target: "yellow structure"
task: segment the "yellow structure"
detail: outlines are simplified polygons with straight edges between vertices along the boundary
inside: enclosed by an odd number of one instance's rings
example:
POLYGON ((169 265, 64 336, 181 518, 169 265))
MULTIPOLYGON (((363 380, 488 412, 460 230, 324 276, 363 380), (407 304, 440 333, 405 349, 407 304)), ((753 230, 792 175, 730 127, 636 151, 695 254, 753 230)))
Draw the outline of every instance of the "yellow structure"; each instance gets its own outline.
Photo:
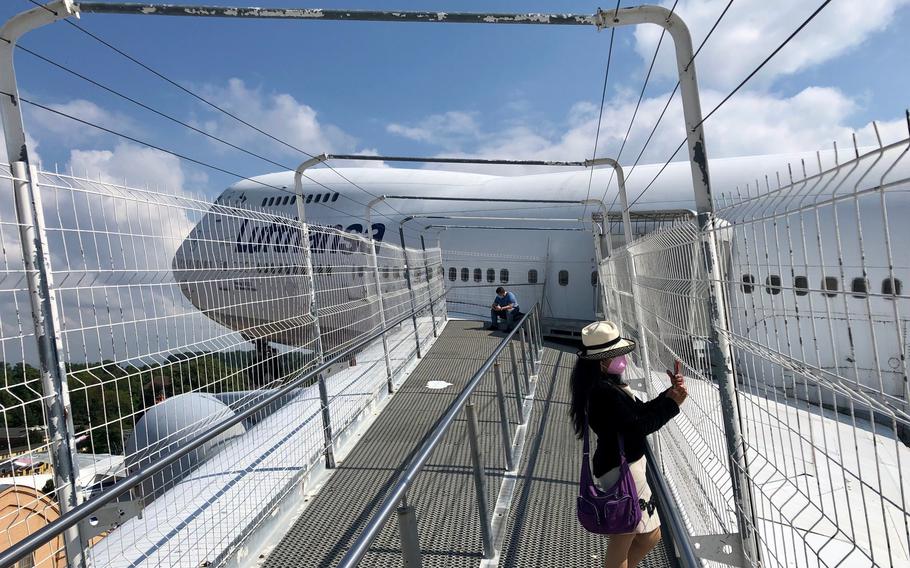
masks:
MULTIPOLYGON (((57 504, 47 496, 34 488, 24 485, 1 485, 0 490, 0 551, 7 549, 33 532, 54 521, 60 516, 57 504)), ((18 568, 40 567, 45 568, 65 568, 66 564, 62 538, 58 536, 35 551, 30 557, 19 561, 14 567, 18 568)))

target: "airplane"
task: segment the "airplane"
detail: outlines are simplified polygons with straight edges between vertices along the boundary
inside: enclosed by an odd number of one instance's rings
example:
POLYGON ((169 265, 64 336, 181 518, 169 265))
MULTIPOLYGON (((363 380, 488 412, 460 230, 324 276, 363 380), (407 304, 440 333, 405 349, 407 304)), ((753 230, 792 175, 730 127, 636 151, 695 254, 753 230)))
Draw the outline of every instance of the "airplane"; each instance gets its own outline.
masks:
MULTIPOLYGON (((608 218, 609 243, 597 239, 593 228, 599 206, 581 201, 602 196, 614 174, 610 168, 580 169, 501 175, 435 169, 346 167, 308 170, 301 196, 310 233, 314 272, 324 283, 316 285, 319 306, 336 306, 332 316, 319 317, 326 349, 338 347, 379 322, 364 306, 371 299, 368 249, 346 235, 372 236, 381 252, 385 243, 398 244, 399 226, 407 217, 405 244, 420 248, 419 233, 443 250, 442 272, 431 276, 445 279, 451 312, 460 310, 453 298, 460 293, 475 315, 485 319, 497 285, 514 291, 524 307, 540 302, 545 336, 577 339, 580 328, 602 314, 599 295, 596 246, 603 252, 622 243, 622 225, 612 213, 608 218), (366 203, 381 195, 415 198, 381 201, 372 209, 370 228, 365 229, 366 203), (429 198, 524 199, 528 204, 424 199, 429 198), (472 217, 460 225, 479 227, 441 230, 441 225, 460 223, 454 220, 434 221, 430 217, 472 217), (534 200, 563 200, 577 203, 544 204, 534 200), (420 229, 428 224, 438 225, 434 231, 420 229), (321 266, 335 274, 319 274, 321 266)), ((869 229, 860 251, 855 219, 847 209, 841 211, 841 239, 831 231, 834 207, 819 207, 817 215, 801 215, 785 235, 778 219, 747 223, 717 235, 726 277, 725 299, 735 338, 772 346, 782 359, 811 362, 812 372, 852 382, 907 411, 906 352, 894 329, 910 329, 906 306, 901 315, 895 303, 907 303, 903 283, 910 282, 910 268, 905 255, 892 261, 893 278, 886 265, 882 232, 869 229), (810 347, 796 337, 815 342, 810 347)), ((299 213, 292 172, 277 172, 238 182, 224 190, 177 251, 173 262, 174 274, 188 300, 209 317, 258 344, 309 345, 314 339, 300 332, 308 315, 301 280, 300 234, 292 225, 299 213)), ((717 205, 729 201, 719 193, 756 195, 777 188, 776 171, 785 179, 808 163, 809 175, 834 166, 833 151, 710 159, 709 168, 717 205)), ((671 162, 634 206, 633 232, 638 236, 693 215, 695 207, 690 162, 671 162)), ((702 353, 710 319, 699 307, 688 305, 690 329, 667 330, 662 343, 702 353)), ((777 388, 814 398, 807 379, 743 359, 736 362, 739 374, 759 376, 777 388)), ((635 200, 664 165, 655 163, 626 170, 628 199, 635 200)), ((907 218, 907 192, 894 192, 887 207, 892 219, 907 218)), ((378 254, 384 293, 403 280, 378 254)), ((891 243, 910 243, 910 223, 892 223, 891 243)), ((615 212, 616 178, 606 193, 605 206, 615 212)), ((865 227, 881 226, 872 209, 862 214, 865 227)), ((697 258, 680 270, 693 277, 698 270, 697 258)), ((415 283, 427 280, 420 266, 412 268, 415 283)), ((888 161, 867 178, 876 180, 888 161)), ((889 172, 894 179, 907 179, 908 174, 889 172)), ((655 318, 648 329, 660 328, 655 318)))

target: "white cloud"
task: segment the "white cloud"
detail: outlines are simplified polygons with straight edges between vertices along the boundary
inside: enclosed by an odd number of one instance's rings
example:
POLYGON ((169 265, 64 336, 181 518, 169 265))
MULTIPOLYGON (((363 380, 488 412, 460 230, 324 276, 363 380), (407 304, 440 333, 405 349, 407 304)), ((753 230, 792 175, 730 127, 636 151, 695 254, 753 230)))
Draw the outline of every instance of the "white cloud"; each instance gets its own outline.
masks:
MULTIPOLYGON (((74 145, 106 135, 103 131, 80 123, 69 118, 41 109, 32 109, 27 118, 29 123, 33 123, 37 127, 39 138, 48 137, 53 137, 65 144, 74 145)), ((75 99, 65 103, 46 105, 55 110, 110 129, 125 133, 134 132, 136 128, 132 119, 120 113, 103 109, 93 102, 83 99, 75 99)))
MULTIPOLYGON (((710 158, 809 151, 829 146, 834 139, 843 146, 852 144, 850 126, 861 105, 838 89, 826 87, 809 87, 791 96, 745 90, 729 101, 705 124, 707 149, 710 158)), ((597 125, 597 109, 588 103, 578 103, 570 109, 562 129, 555 133, 543 132, 532 123, 495 130, 478 132, 458 155, 464 157, 557 160, 581 160, 591 157, 597 125)), ((598 146, 598 156, 617 156, 638 98, 626 96, 613 100, 605 107, 598 146)), ((641 160, 643 164, 666 161, 684 137, 682 109, 677 96, 670 106, 641 160)), ((634 162, 664 107, 669 93, 663 93, 643 100, 620 160, 625 166, 634 162)), ((899 120, 881 125, 882 137, 885 143, 906 137, 899 120)), ((701 97, 705 108, 713 108, 725 95, 719 90, 704 90, 701 97)), ((860 129, 857 134, 859 145, 875 144, 871 125, 860 129)), ((541 170, 537 168, 502 167, 494 170, 501 175, 514 175, 541 170)), ((687 159, 684 149, 675 160, 687 159)))
POLYGON ((415 126, 407 126, 395 123, 388 124, 386 130, 390 133, 402 136, 409 139, 441 146, 449 150, 458 150, 463 143, 470 141, 480 135, 480 128, 475 119, 476 113, 456 110, 428 116, 421 120, 415 126))
MULTIPOLYGON (((287 93, 266 93, 260 88, 249 87, 242 79, 231 78, 225 86, 207 85, 202 88, 206 97, 240 118, 292 146, 312 154, 356 152, 357 140, 337 126, 321 121, 316 110, 287 93)), ((302 157, 301 152, 273 140, 221 113, 217 113, 196 121, 196 126, 240 146, 263 152, 266 156, 302 157)))
POLYGON ((128 143, 120 143, 112 150, 72 150, 70 154, 69 167, 78 175, 83 175, 89 179, 99 179, 104 182, 143 187, 147 184, 151 187, 156 187, 169 193, 179 194, 184 193, 186 178, 180 160, 176 157, 157 150, 128 143))
MULTIPOLYGON (((819 2, 795 2, 791 0, 735 1, 698 56, 697 70, 701 88, 728 89, 742 80, 797 28, 818 6, 819 2)), ((768 84, 776 77, 793 74, 826 61, 834 59, 859 45, 872 34, 885 28, 893 19, 895 12, 902 6, 910 4, 910 0, 864 0, 861 4, 853 2, 832 2, 785 47, 781 50, 753 80, 757 84, 768 84)), ((727 4, 727 0, 680 0, 675 10, 689 26, 695 48, 700 44, 727 4)), ((645 62, 649 64, 662 29, 654 25, 639 25, 635 31, 635 48, 645 62)), ((676 79, 677 73, 672 40, 665 36, 654 72, 659 77, 676 79)), ((668 8, 672 2, 662 2, 668 8)))

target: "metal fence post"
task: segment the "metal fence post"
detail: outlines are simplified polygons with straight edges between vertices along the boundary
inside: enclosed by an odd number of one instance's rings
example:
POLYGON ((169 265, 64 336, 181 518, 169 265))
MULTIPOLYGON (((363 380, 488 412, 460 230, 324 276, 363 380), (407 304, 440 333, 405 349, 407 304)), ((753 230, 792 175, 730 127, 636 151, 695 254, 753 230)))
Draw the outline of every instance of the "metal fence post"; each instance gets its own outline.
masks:
POLYGON ((635 321, 635 325, 639 332, 640 346, 640 355, 642 363, 642 369, 644 374, 646 391, 650 393, 650 388, 652 377, 649 356, 649 344, 647 336, 647 328, 645 325, 644 316, 636 290, 637 286, 637 275, 634 258, 627 249, 626 253, 630 277, 630 284, 631 300, 633 304, 635 321))
MULTIPOLYGON (((325 360, 318 314, 318 308, 316 296, 316 285, 311 252, 309 227, 307 223, 301 222, 300 230, 303 253, 304 270, 307 275, 308 286, 310 290, 309 307, 309 314, 313 321, 314 337, 314 350, 317 365, 321 365, 325 360)), ((335 467, 330 408, 327 387, 324 374, 320 373, 317 380, 318 385, 323 426, 325 447, 324 451, 326 467, 330 469, 335 467)), ((303 218, 302 201, 298 193, 298 218, 303 218)))
MULTIPOLYGON (((47 417, 47 435, 54 473, 54 484, 61 515, 74 508, 79 504, 78 467, 75 457, 76 449, 65 363, 62 356, 62 343, 47 240, 40 191, 37 187, 37 171, 21 161, 11 164, 17 218, 33 321, 38 349, 43 403, 47 417)), ((77 526, 64 532, 65 553, 70 566, 84 566, 83 545, 77 526)))
POLYGON ((472 402, 469 398, 465 408, 468 435, 473 467, 473 476, 477 498, 484 558, 492 558, 495 554, 491 529, 491 523, 487 499, 484 470, 481 457, 478 438, 478 427, 476 413, 472 402))
POLYGON ((500 417, 500 426, 507 470, 511 471, 514 467, 511 443, 511 436, 505 400, 501 370, 498 360, 493 365, 496 385, 497 399, 500 417))
POLYGON ((406 282, 409 294, 411 310, 411 317, 413 325, 418 359, 422 357, 421 348, 416 315, 416 303, 412 284, 410 267, 404 235, 403 228, 403 221, 399 226, 399 233, 402 253, 404 261, 406 282))
POLYGON ((536 370, 539 372, 542 359, 542 341, 540 335, 540 331, 537 324, 537 313, 533 311, 529 319, 529 330, 533 343, 535 363, 536 363, 536 370))
MULTIPOLYGON (((372 238, 372 229, 370 228, 371 237, 369 242, 370 254, 373 276, 375 284, 379 308, 380 322, 383 329, 386 327, 386 319, 383 295, 381 285, 377 254, 376 250, 377 246, 375 242, 372 238)), ((382 337, 383 350, 387 379, 387 390, 390 395, 394 392, 393 377, 387 334, 383 332, 382 337)))
MULTIPOLYGON (((294 181, 296 200, 297 220, 300 225, 300 244, 303 254, 303 262, 310 293, 308 310, 313 321, 314 333, 314 351, 317 365, 324 363, 325 359, 318 313, 317 293, 312 256, 312 251, 310 237, 310 230, 306 220, 302 182, 305 170, 326 160, 327 156, 323 154, 311 158, 301 163, 295 171, 294 181)), ((324 436, 324 451, 326 467, 330 469, 335 467, 330 408, 327 387, 324 374, 320 373, 317 378, 319 393, 324 436)))
POLYGON ((511 368, 511 374, 515 391, 515 398, 521 424, 525 422, 525 417, 523 405, 524 390, 523 390, 519 376, 517 361, 514 346, 514 341, 510 339, 509 345, 511 368))
POLYGON ((434 338, 438 337, 438 333, 437 329, 434 300, 432 296, 432 288, 430 267, 428 262, 424 236, 421 233, 420 237, 421 249, 423 254, 427 285, 427 294, 430 304, 431 319, 434 338))
MULTIPOLYGON (((64 514, 79 504, 78 469, 69 394, 64 360, 61 355, 62 345, 42 208, 35 171, 30 169, 28 151, 13 59, 17 41, 27 32, 78 13, 70 0, 56 0, 10 17, 0 29, 0 74, 0 89, 7 94, 0 98, 0 122, 3 126, 4 142, 12 176, 17 220, 38 351, 44 409, 47 417, 49 452, 54 470, 54 481, 60 513, 64 514)), ((66 556, 69 566, 85 567, 82 540, 77 526, 63 533, 66 556)))
POLYGON ((532 374, 530 369, 527 342, 524 328, 521 328, 519 332, 521 345, 522 364, 525 378, 525 382, 527 386, 527 391, 530 392, 530 378, 532 374))
POLYGON ((418 524, 416 514, 416 509, 412 506, 408 504, 406 494, 402 497, 400 506, 397 510, 400 538, 402 550, 403 563, 406 568, 422 568, 422 555, 419 540, 418 524))
POLYGON ((634 324, 639 334, 640 351, 646 389, 650 392, 651 374, 647 334, 644 322, 644 317, 637 293, 637 276, 634 257, 630 253, 629 249, 634 237, 631 221, 625 183, 624 171, 620 164, 611 158, 600 158, 589 162, 592 167, 604 164, 613 167, 616 176, 622 216, 622 220, 624 243, 623 252, 626 258, 630 282, 630 295, 633 307, 634 324))
POLYGON ((702 257, 708 281, 709 306, 712 323, 709 332, 710 356, 712 376, 719 387, 732 486, 738 524, 744 552, 753 563, 760 562, 755 528, 757 524, 752 495, 737 399, 737 388, 732 366, 732 352, 730 344, 722 276, 718 260, 714 230, 715 218, 697 79, 690 32, 678 15, 673 14, 663 25, 674 40, 691 172, 693 181, 699 231, 702 242, 702 257))
MULTIPOLYGON (((377 249, 379 245, 374 241, 371 219, 372 208, 380 202, 384 201, 385 196, 379 196, 370 201, 367 205, 365 217, 365 225, 369 238, 370 256, 375 283, 379 307, 380 322, 384 330, 386 326, 386 319, 378 262, 377 249)), ((394 392, 393 376, 390 357, 390 352, 386 333, 382 333, 382 339, 383 349, 387 378, 387 390, 390 395, 394 392)))
POLYGON ((599 305, 604 319, 608 318, 608 312, 609 304, 607 298, 607 287, 602 284, 604 282, 603 273, 603 262, 605 258, 609 256, 610 245, 609 222, 608 213, 605 204, 599 200, 586 200, 581 203, 593 202, 600 205, 599 210, 592 213, 592 228, 593 246, 595 254, 595 261, 598 280, 601 284, 598 288, 599 296, 599 305))

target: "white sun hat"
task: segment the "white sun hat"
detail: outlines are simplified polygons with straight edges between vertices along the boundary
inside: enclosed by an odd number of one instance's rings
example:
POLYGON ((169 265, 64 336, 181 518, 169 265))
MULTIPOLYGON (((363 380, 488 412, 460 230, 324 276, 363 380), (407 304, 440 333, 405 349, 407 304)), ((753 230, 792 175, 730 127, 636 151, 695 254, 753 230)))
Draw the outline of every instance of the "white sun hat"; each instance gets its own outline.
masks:
POLYGON ((621 337, 617 325, 611 321, 596 321, 583 328, 581 332, 583 348, 576 354, 582 359, 607 359, 626 354, 634 350, 636 345, 633 340, 621 337))

